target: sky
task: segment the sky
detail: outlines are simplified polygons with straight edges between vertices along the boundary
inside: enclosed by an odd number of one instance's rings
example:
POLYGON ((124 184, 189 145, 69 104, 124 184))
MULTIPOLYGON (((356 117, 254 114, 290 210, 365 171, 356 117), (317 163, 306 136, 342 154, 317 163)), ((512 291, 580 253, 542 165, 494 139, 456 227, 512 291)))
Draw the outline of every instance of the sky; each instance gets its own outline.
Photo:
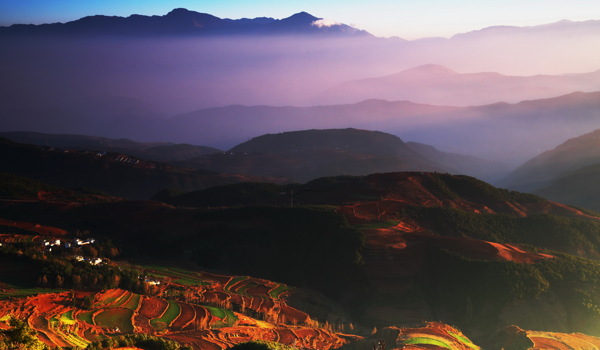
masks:
POLYGON ((315 16, 345 23, 383 37, 397 36, 409 40, 428 37, 449 37, 455 34, 497 25, 526 26, 546 24, 565 19, 575 21, 600 20, 600 3, 596 0, 435 0, 313 0, 293 1, 271 0, 210 0, 51 0, 0 0, 0 26, 6 26, 17 23, 35 24, 71 21, 89 15, 127 16, 132 14, 153 15, 164 15, 174 8, 186 8, 190 10, 212 14, 218 17, 235 19, 261 17, 286 18, 297 12, 306 11, 315 16))

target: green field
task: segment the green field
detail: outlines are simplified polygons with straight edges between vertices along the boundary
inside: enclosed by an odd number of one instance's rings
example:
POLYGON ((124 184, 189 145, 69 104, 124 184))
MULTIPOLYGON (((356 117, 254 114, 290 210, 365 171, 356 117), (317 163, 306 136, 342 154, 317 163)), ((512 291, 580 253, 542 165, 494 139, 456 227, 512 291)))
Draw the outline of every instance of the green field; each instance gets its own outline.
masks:
POLYGON ((224 289, 225 291, 229 291, 234 293, 238 293, 237 292, 236 290, 231 290, 232 286, 233 286, 237 283, 248 279, 250 277, 246 276, 237 276, 233 278, 225 285, 224 289))
POLYGON ((149 322, 155 328, 160 329, 159 322, 161 322, 168 326, 179 316, 181 308, 179 304, 175 301, 168 300, 169 304, 167 309, 163 315, 159 318, 154 319, 149 322))
POLYGON ((93 316, 94 311, 85 311, 87 312, 83 312, 77 315, 77 319, 81 321, 83 321, 91 325, 94 325, 93 316))
POLYGON ((112 329, 118 328, 117 333, 132 333, 133 331, 132 319, 133 315, 133 311, 129 309, 121 308, 110 308, 96 315, 95 319, 95 324, 101 327, 112 329))
POLYGON ((454 333, 449 331, 448 334, 450 335, 462 343, 470 348, 475 350, 479 350, 481 348, 480 347, 472 343, 471 340, 459 334, 454 333))
POLYGON ((62 323, 65 324, 72 325, 77 323, 73 316, 73 310, 71 310, 61 315, 58 320, 62 323))
POLYGON ((127 302, 133 293, 129 291, 125 291, 122 295, 117 298, 116 299, 113 306, 116 307, 122 307, 125 302, 127 302))
POLYGON ((432 345, 445 348, 451 350, 453 350, 451 346, 439 340, 430 338, 422 337, 414 337, 416 338, 411 338, 404 341, 404 344, 425 345, 432 345))
POLYGON ((213 325, 215 327, 233 326, 238 319, 235 315, 231 310, 214 307, 206 306, 202 306, 209 310, 212 315, 216 317, 221 319, 221 321, 213 325))
POLYGON ((53 331, 64 340, 70 344, 76 347, 81 348, 86 348, 89 344, 90 342, 76 334, 72 332, 64 331, 59 328, 57 328, 53 329, 53 331))
POLYGON ((270 291, 269 290, 269 295, 275 300, 279 300, 279 296, 283 293, 291 289, 286 285, 284 284, 279 284, 278 286, 270 291))
POLYGON ((121 305, 121 307, 126 308, 132 310, 136 310, 138 307, 140 303, 141 299, 141 295, 137 294, 132 294, 131 298, 126 302, 121 305))
POLYGON ((36 288, 24 288, 22 289, 9 289, 5 292, 0 292, 0 300, 4 300, 13 297, 24 297, 48 293, 59 293, 65 290, 60 289, 36 288))

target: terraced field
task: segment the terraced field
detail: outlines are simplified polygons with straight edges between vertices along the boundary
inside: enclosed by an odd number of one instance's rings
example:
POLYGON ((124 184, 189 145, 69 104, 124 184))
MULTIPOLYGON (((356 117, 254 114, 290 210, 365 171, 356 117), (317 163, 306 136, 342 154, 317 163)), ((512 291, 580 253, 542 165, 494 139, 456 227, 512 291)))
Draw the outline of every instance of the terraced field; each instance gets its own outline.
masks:
POLYGON ((425 327, 417 328, 411 328, 403 329, 397 343, 401 344, 403 349, 430 349, 467 350, 480 350, 480 347, 474 344, 465 336, 459 331, 447 325, 435 322, 430 322, 425 327))
POLYGON ((543 332, 527 331, 526 333, 528 338, 532 340, 536 349, 577 350, 596 350, 600 349, 600 339, 595 337, 589 336, 582 334, 571 334, 548 332, 543 332))
POLYGON ((174 285, 179 285, 191 291, 190 301, 197 304, 208 304, 214 306, 230 308, 234 306, 241 310, 248 309, 263 315, 263 317, 283 323, 294 324, 315 324, 306 313, 291 307, 285 303, 286 297, 293 291, 287 285, 266 280, 247 276, 229 276, 200 272, 193 272, 181 269, 152 266, 144 266, 144 272, 153 277, 166 281, 174 285))
MULTIPOLYGON (((7 323, 11 314, 25 320, 37 331, 41 340, 50 346, 84 348, 91 342, 100 340, 104 337, 133 333, 153 334, 189 343, 203 349, 222 349, 243 341, 252 339, 275 340, 289 344, 303 344, 308 349, 329 349, 332 344, 344 344, 346 339, 329 331, 316 329, 310 326, 294 326, 262 321, 237 313, 225 308, 146 296, 119 289, 112 289, 99 293, 92 294, 93 302, 90 310, 79 309, 71 303, 74 293, 68 292, 42 294, 13 302, 0 302, 0 323, 7 323)), ((265 286, 248 277, 234 279, 232 278, 220 286, 227 286, 229 293, 222 290, 218 292, 228 297, 235 296, 242 298, 241 293, 247 293, 243 298, 248 305, 257 300, 263 300, 256 306, 265 305, 264 301, 270 300, 271 304, 279 303, 283 314, 304 314, 287 306, 282 302, 264 298, 275 288, 283 288, 276 286, 265 286), (251 293, 264 293, 261 298, 250 298, 251 293)))

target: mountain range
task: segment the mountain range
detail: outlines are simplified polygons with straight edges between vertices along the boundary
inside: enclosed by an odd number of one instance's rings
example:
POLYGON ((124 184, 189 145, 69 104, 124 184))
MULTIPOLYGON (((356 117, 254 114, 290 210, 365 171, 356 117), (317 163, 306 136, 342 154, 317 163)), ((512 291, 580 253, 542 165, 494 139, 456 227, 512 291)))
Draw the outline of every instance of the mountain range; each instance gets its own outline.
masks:
POLYGON ((57 23, 38 25, 28 25, 16 24, 9 27, 0 27, 0 35, 20 36, 37 35, 97 36, 153 37, 158 36, 192 36, 235 35, 338 35, 369 35, 368 33, 340 23, 330 24, 305 12, 301 12, 280 20, 267 17, 262 17, 251 19, 244 18, 236 20, 219 18, 209 14, 192 11, 182 8, 177 8, 162 16, 132 15, 128 17, 106 16, 99 15, 86 17, 66 23, 57 23))
MULTIPOLYGON (((0 57, 3 79, 0 90, 6 101, 0 108, 3 115, 52 109, 71 110, 74 103, 96 99, 121 98, 136 100, 171 115, 202 108, 236 104, 251 105, 284 105, 307 106, 318 100, 322 92, 345 82, 389 76, 429 62, 465 74, 480 74, 468 72, 497 72, 503 80, 514 80, 518 77, 557 75, 597 71, 600 58, 594 49, 599 43, 598 33, 599 21, 565 22, 527 28, 511 27, 492 28, 457 35, 449 39, 442 38, 410 41, 393 38, 378 38, 347 26, 304 13, 300 13, 281 20, 267 18, 230 20, 177 8, 167 15, 118 17, 93 16, 62 24, 18 25, 0 28, 0 39, 8 54, 0 57), (23 84, 34 80, 37 84, 23 84)), ((569 91, 551 89, 544 98, 583 89, 569 91)), ((79 117, 93 112, 95 104, 89 102, 89 108, 78 111, 79 117)), ((447 104, 448 96, 443 100, 426 102, 439 105, 447 104)), ((458 99, 451 102, 463 105, 472 104, 458 99)))
POLYGON ((99 116, 88 119, 83 112, 72 112, 61 109, 27 110, 10 113, 11 118, 3 120, 1 130, 6 131, 25 130, 45 133, 101 135, 107 137, 155 141, 159 140, 209 146, 225 150, 249 139, 263 134, 317 128, 355 128, 382 131, 396 135, 406 141, 425 143, 443 151, 471 155, 516 166, 570 138, 578 136, 600 127, 598 120, 598 93, 574 93, 560 97, 509 104, 504 103, 471 107, 449 107, 425 105, 408 102, 391 102, 380 100, 370 100, 355 104, 311 107, 234 106, 204 109, 167 118, 148 118, 134 114, 110 115, 105 118, 99 116))
POLYGON ((600 127, 598 116, 599 92, 589 93, 576 93, 549 99, 526 101, 515 104, 502 103, 471 107, 448 107, 424 105, 401 101, 393 102, 378 100, 369 100, 355 104, 307 107, 231 106, 199 110, 195 112, 179 115, 170 119, 167 126, 161 128, 160 138, 175 140, 196 144, 206 144, 221 148, 226 148, 260 134, 315 128, 353 128, 377 130, 397 135, 404 140, 425 143, 447 152, 454 152, 512 164, 519 164, 562 141, 600 127))
POLYGON ((557 75, 511 76, 491 72, 471 73, 458 73, 444 66, 428 64, 409 69, 396 74, 373 78, 349 81, 330 88, 321 94, 314 102, 322 104, 340 104, 355 103, 370 99, 381 99, 391 101, 403 100, 424 104, 432 104, 454 106, 470 106, 491 104, 499 102, 516 103, 526 100, 532 100, 563 95, 576 91, 591 92, 600 90, 600 71, 588 73, 557 75))

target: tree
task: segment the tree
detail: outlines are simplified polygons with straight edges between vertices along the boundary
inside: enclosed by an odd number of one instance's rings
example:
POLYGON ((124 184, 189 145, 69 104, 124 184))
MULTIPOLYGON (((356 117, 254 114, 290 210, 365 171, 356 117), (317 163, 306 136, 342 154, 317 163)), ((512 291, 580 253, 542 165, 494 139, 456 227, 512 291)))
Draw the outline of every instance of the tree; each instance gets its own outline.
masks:
POLYGON ((5 339, 1 344, 0 348, 4 349, 17 350, 25 349, 30 350, 49 350, 49 347, 38 339, 36 331, 31 328, 26 322, 12 317, 9 322, 11 329, 0 331, 4 335, 5 339))

